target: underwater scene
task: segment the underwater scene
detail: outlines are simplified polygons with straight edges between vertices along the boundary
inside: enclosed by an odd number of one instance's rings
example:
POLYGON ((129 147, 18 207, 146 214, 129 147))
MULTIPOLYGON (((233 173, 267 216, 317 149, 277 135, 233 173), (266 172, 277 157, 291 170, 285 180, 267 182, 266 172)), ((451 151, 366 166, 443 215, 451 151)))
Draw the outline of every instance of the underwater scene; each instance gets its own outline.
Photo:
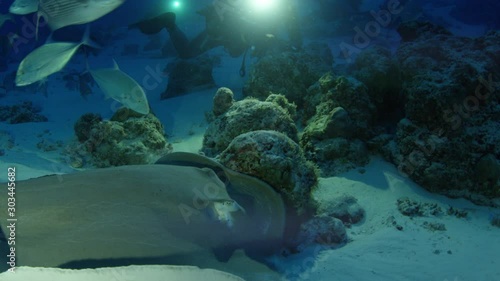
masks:
POLYGON ((237 281, 495 281, 500 279, 500 0, 40 0, 0 0, 0 281, 193 281, 198 280, 237 281))

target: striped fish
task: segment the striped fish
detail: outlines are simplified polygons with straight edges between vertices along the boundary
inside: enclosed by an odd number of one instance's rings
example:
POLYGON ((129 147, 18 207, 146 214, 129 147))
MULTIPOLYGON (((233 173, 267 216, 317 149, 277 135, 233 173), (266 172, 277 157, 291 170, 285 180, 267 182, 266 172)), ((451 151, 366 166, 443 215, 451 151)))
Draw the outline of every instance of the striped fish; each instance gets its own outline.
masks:
POLYGON ((83 24, 91 22, 109 13, 124 3, 125 0, 39 0, 38 17, 43 17, 52 30, 56 30, 63 27, 73 25, 83 24))

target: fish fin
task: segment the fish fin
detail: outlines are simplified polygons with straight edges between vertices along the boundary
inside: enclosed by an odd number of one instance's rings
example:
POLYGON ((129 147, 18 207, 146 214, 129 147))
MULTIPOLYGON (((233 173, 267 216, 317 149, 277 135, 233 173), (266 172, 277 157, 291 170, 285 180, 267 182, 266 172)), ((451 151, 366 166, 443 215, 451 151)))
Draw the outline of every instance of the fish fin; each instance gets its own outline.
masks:
POLYGON ((99 49, 102 47, 91 39, 90 38, 90 26, 91 25, 87 24, 85 30, 81 43, 83 45, 89 46, 89 47, 97 49, 99 49))
POLYGON ((113 68, 116 70, 120 70, 120 69, 116 61, 115 60, 114 58, 113 60, 113 68))
POLYGON ((45 42, 45 44, 54 43, 55 41, 53 39, 53 33, 51 30, 51 32, 47 38, 45 42))
POLYGON ((37 18, 35 30, 35 40, 38 41, 38 35, 39 25, 40 19, 42 16, 42 14, 39 10, 37 13, 37 18))

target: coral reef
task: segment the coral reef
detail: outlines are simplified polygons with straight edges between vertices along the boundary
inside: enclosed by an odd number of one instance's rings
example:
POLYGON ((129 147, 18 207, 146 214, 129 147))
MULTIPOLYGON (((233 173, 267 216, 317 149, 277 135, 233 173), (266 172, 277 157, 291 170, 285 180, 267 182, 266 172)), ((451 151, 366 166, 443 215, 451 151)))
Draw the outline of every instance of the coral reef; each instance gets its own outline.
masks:
POLYGON ((52 132, 48 129, 47 129, 42 132, 36 135, 36 137, 40 140, 36 143, 36 147, 40 150, 45 151, 43 152, 55 151, 63 147, 64 142, 61 140, 55 140, 52 136, 52 132))
POLYGON ((232 91, 228 88, 224 87, 220 87, 217 91, 213 99, 213 113, 215 117, 216 117, 228 111, 235 101, 234 100, 234 95, 232 91))
POLYGON ((70 163, 79 166, 84 165, 87 163, 97 167, 103 167, 136 164, 144 164, 153 162, 160 156, 170 152, 171 148, 165 139, 163 126, 155 116, 151 114, 138 116, 138 114, 126 108, 122 108, 117 111, 110 120, 103 120, 100 116, 93 114, 85 114, 75 123, 75 130, 79 143, 68 152, 70 159, 70 163))
POLYGON ((348 78, 341 76, 336 78, 328 72, 318 80, 317 84, 309 89, 309 93, 314 103, 318 103, 315 113, 309 120, 299 140, 304 149, 307 158, 317 163, 321 169, 323 176, 331 176, 355 167, 366 164, 369 160, 366 145, 362 140, 367 139, 372 135, 370 130, 375 114, 375 107, 372 103, 365 86, 354 78, 348 78))
POLYGON ((74 129, 77 138, 79 142, 84 142, 90 138, 91 130, 95 125, 99 123, 103 120, 101 116, 98 114, 88 113, 83 115, 75 122, 74 129))
POLYGON ((364 142, 356 139, 351 140, 339 137, 315 142, 313 145, 309 144, 304 147, 305 153, 308 159, 315 162, 321 170, 321 175, 326 177, 335 175, 353 169, 357 167, 366 165, 369 161, 369 154, 364 142))
POLYGON ((327 44, 311 43, 299 51, 293 51, 270 54, 260 59, 253 67, 243 90, 244 96, 251 96, 263 100, 267 98, 272 93, 282 94, 290 101, 301 107, 304 101, 304 97, 308 88, 313 84, 326 72, 331 71, 333 62, 333 57, 327 44))
POLYGON ((339 219, 344 225, 348 227, 352 225, 360 222, 364 219, 365 215, 365 211, 358 203, 357 199, 352 196, 348 195, 343 195, 331 200, 326 201, 321 204, 318 204, 318 214, 333 217, 339 219))
POLYGON ((280 132, 286 135, 294 141, 298 141, 297 129, 288 111, 276 103, 268 101, 261 101, 254 99, 245 99, 234 103, 225 113, 218 116, 214 121, 210 123, 204 135, 203 144, 201 151, 208 156, 215 156, 224 150, 234 138, 241 134, 258 130, 272 130, 280 132))
POLYGON ((405 99, 402 91, 403 83, 398 63, 389 50, 378 46, 373 46, 360 53, 351 67, 350 71, 354 77, 366 85, 370 99, 376 108, 376 117, 375 124, 382 126, 394 126, 393 120, 398 120, 404 117, 404 105, 405 99))
POLYGON ((40 114, 41 109, 33 105, 32 101, 25 101, 23 103, 11 106, 0 106, 0 122, 7 122, 11 124, 15 124, 31 122, 46 122, 49 120, 44 115, 40 114))
POLYGON ((0 130, 0 156, 5 155, 5 150, 10 151, 14 148, 15 144, 15 141, 13 135, 8 131, 0 130))
POLYGON ((317 124, 309 125, 313 123, 323 122, 325 115, 331 115, 332 110, 336 110, 336 108, 341 107, 346 111, 349 116, 351 129, 353 133, 349 136, 367 139, 371 134, 370 130, 376 115, 376 108, 372 101, 368 91, 366 87, 363 83, 352 77, 339 76, 335 77, 331 73, 327 73, 319 79, 315 85, 308 90, 308 98, 310 101, 308 105, 311 108, 315 108, 315 111, 304 114, 310 128, 303 131, 314 130, 317 124))
POLYGON ((500 96, 498 92, 500 85, 498 75, 500 71, 499 60, 500 32, 491 32, 482 37, 474 39, 452 36, 438 27, 427 23, 418 25, 413 23, 414 30, 411 42, 403 43, 396 53, 404 82, 403 91, 407 101, 405 105, 406 118, 399 121, 394 139, 386 138, 381 150, 383 155, 398 166, 400 171, 429 190, 454 197, 466 197, 480 204, 499 205, 490 200, 500 197, 500 183, 498 173, 500 166, 500 136, 498 132, 500 128, 500 96))
POLYGON ((308 246, 312 244, 317 244, 329 246, 335 246, 343 244, 347 242, 347 236, 346 229, 342 221, 336 218, 330 216, 324 215, 320 215, 314 217, 310 220, 302 225, 300 233, 298 234, 297 243, 300 245, 298 249, 299 251, 308 246))
POLYGON ((423 203, 413 200, 412 200, 407 197, 397 199, 397 206, 400 213, 406 216, 413 217, 428 216, 440 216, 444 214, 442 208, 435 203, 423 203))
POLYGON ((442 223, 432 222, 425 221, 422 225, 422 227, 429 230, 433 232, 438 231, 446 231, 446 227, 445 224, 442 223))
POLYGON ((313 163, 306 160, 300 147, 294 140, 279 132, 273 131, 260 130, 242 134, 233 139, 226 149, 220 154, 219 159, 221 163, 227 167, 236 171, 256 177, 268 183, 275 189, 283 195, 285 200, 300 213, 306 212, 309 209, 315 208, 314 203, 310 201, 311 191, 317 184, 317 170, 313 163))
POLYGON ((279 94, 275 94, 271 92, 271 93, 265 100, 265 101, 272 102, 279 105, 280 106, 287 111, 291 118, 295 120, 297 115, 297 107, 294 103, 290 103, 287 98, 283 95, 279 94))

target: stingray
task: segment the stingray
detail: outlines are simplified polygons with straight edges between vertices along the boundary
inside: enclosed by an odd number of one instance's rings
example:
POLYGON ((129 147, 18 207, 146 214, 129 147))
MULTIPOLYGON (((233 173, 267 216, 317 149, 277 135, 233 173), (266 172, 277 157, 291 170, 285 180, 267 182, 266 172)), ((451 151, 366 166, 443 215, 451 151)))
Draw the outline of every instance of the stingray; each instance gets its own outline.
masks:
MULTIPOLYGON (((243 249, 251 256, 265 256, 273 253, 280 247, 285 225, 285 211, 282 199, 270 186, 255 178, 232 171, 212 160, 198 155, 186 153, 174 153, 159 160, 156 165, 134 165, 91 170, 62 175, 54 175, 16 182, 15 247, 17 264, 25 266, 60 267, 86 261, 118 261, 115 266, 134 263, 141 264, 155 263, 188 264, 201 252, 211 251, 219 261, 228 261, 234 250, 243 249)), ((11 229, 7 228, 7 200, 0 200, 0 227, 7 238, 11 229)), ((1 253, 4 257, 9 253, 1 253)), ((75 268, 79 266, 65 266, 75 268)))
POLYGON ((243 174, 229 169, 212 159, 198 154, 183 152, 175 152, 167 155, 157 160, 156 164, 165 164, 203 168, 208 168, 214 171, 217 175, 224 183, 230 196, 236 200, 246 211, 247 216, 241 216, 236 220, 238 232, 247 234, 241 240, 237 247, 224 247, 221 252, 215 252, 220 260, 225 260, 229 258, 234 250, 238 248, 243 248, 248 255, 257 260, 275 253, 281 248, 284 237, 285 227, 287 222, 285 205, 281 196, 268 184, 254 177, 243 174))

